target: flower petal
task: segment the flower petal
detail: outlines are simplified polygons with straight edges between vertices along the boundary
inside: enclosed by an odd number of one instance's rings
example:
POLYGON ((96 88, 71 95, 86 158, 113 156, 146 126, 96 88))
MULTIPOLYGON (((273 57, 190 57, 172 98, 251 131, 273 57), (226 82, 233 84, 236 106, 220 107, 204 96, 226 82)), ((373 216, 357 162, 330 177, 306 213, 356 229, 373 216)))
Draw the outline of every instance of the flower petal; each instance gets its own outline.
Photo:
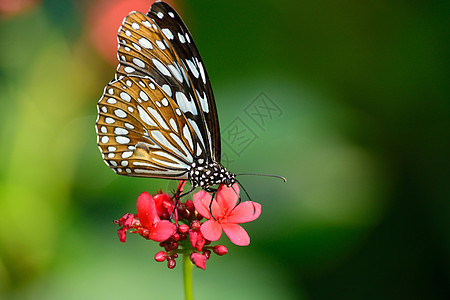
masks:
POLYGON ((200 229, 202 234, 204 238, 211 241, 214 241, 219 240, 222 234, 222 228, 220 224, 216 221, 212 220, 208 220, 202 224, 200 229))
POLYGON ((221 215, 228 215, 235 206, 239 198, 239 187, 237 183, 234 183, 232 187, 228 187, 225 185, 221 184, 218 189, 217 194, 217 202, 219 206, 221 211, 221 215))
POLYGON ((189 239, 191 243, 192 248, 196 248, 195 247, 197 243, 198 233, 196 231, 190 230, 189 231, 189 239))
POLYGON ((250 239, 247 233, 244 228, 237 224, 229 223, 224 223, 226 224, 222 224, 222 226, 223 230, 228 237, 229 237, 230 241, 236 245, 241 246, 245 246, 249 245, 250 241, 250 239))
POLYGON ((210 194, 205 191, 201 190, 193 195, 193 199, 194 205, 196 209, 201 215, 207 219, 211 219, 210 209, 209 207, 211 203, 211 209, 215 218, 217 218, 221 216, 219 206, 218 206, 216 201, 214 200, 210 194), (212 204, 211 202, 212 199, 212 204))
POLYGON ((139 219, 142 226, 148 229, 152 229, 152 224, 158 221, 159 221, 159 217, 158 217, 154 200, 151 195, 147 192, 142 192, 144 193, 141 193, 137 200, 137 214, 139 219))
MULTIPOLYGON (((153 197, 155 204, 156 209, 159 216, 160 216, 165 212, 167 212, 167 210, 165 206, 164 205, 165 200, 173 205, 173 202, 170 196, 171 195, 169 195, 165 193, 161 193, 153 196, 153 197)), ((171 210, 170 214, 172 212, 171 210)))
POLYGON ((198 191, 198 192, 193 194, 193 202, 196 209, 202 216, 208 219, 210 218, 209 208, 208 210, 204 205, 203 206, 202 199, 208 197, 209 199, 210 195, 205 191, 203 190, 198 191))
POLYGON ((231 212, 228 217, 227 216, 226 222, 233 223, 244 223, 252 221, 256 219, 260 216, 261 212, 261 204, 254 202, 250 201, 246 201, 237 205, 231 212))
POLYGON ((154 225, 150 231, 149 235, 149 239, 159 242, 165 241, 166 240, 172 236, 176 231, 176 225, 167 220, 163 220, 158 222, 154 225))
POLYGON ((126 235, 128 228, 124 227, 123 227, 118 230, 119 240, 123 243, 127 242, 126 241, 126 235))
POLYGON ((191 254, 190 258, 193 264, 197 266, 197 267, 202 269, 205 270, 206 266, 206 256, 195 252, 191 254))

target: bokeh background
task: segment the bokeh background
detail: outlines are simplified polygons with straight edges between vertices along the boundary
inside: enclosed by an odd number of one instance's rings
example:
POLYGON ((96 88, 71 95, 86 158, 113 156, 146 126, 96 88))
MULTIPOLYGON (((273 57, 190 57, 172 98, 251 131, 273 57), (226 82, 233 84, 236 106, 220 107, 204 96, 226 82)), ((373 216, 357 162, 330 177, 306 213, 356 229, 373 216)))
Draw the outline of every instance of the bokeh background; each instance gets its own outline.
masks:
MULTIPOLYGON (((450 218, 448 153, 449 127, 448 1, 417 2, 399 1, 209 1, 171 1, 188 25, 205 62, 215 92, 222 130, 224 164, 234 173, 251 172, 282 175, 288 178, 288 183, 265 177, 240 177, 253 200, 262 203, 264 213, 257 221, 244 225, 253 240, 248 248, 230 245, 226 237, 221 240, 231 251, 224 257, 213 256, 208 262, 206 271, 194 270, 194 292, 197 299, 398 299, 444 299, 450 296, 450 218), (251 141, 237 146, 228 131, 238 124, 246 128, 251 141), (267 110, 261 103, 269 104, 275 110, 267 110), (256 118, 252 108, 265 116, 256 118)), ((95 131, 96 105, 106 83, 113 78, 116 65, 116 33, 122 19, 132 10, 146 12, 153 1, 123 0, 70 1, 0 0, 0 155, 2 162, 0 173, 0 299, 122 299, 126 297, 154 299, 161 297, 182 299, 181 259, 175 270, 168 270, 165 264, 155 262, 152 257, 159 249, 155 243, 132 235, 124 245, 119 242, 113 221, 127 212, 135 212, 135 200, 142 191, 170 190, 174 185, 165 180, 120 177, 106 167, 97 148, 95 131)))

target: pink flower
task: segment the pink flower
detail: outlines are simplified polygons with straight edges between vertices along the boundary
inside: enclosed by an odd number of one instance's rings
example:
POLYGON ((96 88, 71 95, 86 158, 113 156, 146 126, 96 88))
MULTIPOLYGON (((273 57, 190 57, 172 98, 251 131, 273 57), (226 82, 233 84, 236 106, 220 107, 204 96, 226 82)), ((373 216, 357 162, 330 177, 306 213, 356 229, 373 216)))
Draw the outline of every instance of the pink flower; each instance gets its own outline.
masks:
POLYGON ((233 243, 240 246, 249 245, 250 239, 246 231, 237 223, 244 223, 252 221, 258 218, 261 213, 261 205, 251 201, 247 201, 236 205, 239 198, 239 186, 235 183, 232 188, 224 185, 220 185, 217 192, 217 200, 212 198, 210 194, 202 190, 193 195, 193 200, 195 207, 200 214, 208 220, 201 225, 201 232, 204 238, 211 241, 216 241, 222 236, 222 229, 233 243), (209 207, 212 199, 212 205, 211 208, 214 219, 211 216, 209 207))
POLYGON ((158 215, 154 198, 147 192, 143 192, 137 199, 137 215, 139 219, 141 226, 147 230, 143 230, 147 238, 155 241, 160 242, 164 241, 171 237, 176 231, 176 225, 167 220, 160 220, 160 217, 158 215))

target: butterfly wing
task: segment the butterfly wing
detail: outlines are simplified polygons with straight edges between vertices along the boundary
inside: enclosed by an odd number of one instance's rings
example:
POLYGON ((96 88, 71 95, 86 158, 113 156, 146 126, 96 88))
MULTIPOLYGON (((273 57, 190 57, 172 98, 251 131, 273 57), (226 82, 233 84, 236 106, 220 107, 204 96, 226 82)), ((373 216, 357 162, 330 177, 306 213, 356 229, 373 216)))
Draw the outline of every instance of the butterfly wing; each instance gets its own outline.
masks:
POLYGON ((124 76, 120 79, 114 80, 106 86, 104 93, 98 104, 98 116, 96 124, 98 145, 108 166, 112 168, 117 174, 132 176, 177 179, 188 179, 188 171, 192 163, 201 159, 206 159, 207 154, 195 130, 177 104, 153 79, 134 76, 124 76))
POLYGON ((207 152, 207 161, 220 161, 221 152, 220 137, 220 131, 215 103, 209 79, 198 51, 188 30, 178 14, 168 5, 162 2, 157 2, 152 5, 151 9, 147 15, 135 11, 125 18, 118 35, 119 47, 118 51, 119 65, 116 76, 137 75, 150 77, 175 101, 197 134, 203 146, 207 152))

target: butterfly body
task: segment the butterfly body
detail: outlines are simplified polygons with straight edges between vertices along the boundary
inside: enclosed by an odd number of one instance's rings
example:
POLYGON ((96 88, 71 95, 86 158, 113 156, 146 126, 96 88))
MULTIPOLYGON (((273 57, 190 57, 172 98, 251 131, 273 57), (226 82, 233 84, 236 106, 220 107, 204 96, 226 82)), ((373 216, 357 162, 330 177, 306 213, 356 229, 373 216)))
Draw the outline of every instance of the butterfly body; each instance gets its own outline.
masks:
POLYGON ((130 13, 124 20, 118 34, 118 55, 119 63, 115 77, 106 87, 98 105, 98 116, 96 124, 98 146, 107 165, 117 174, 129 176, 189 180, 194 188, 200 187, 208 191, 215 191, 211 186, 219 184, 230 186, 235 182, 235 175, 224 168, 220 162, 221 153, 219 125, 215 102, 207 72, 189 31, 179 16, 170 6, 163 2, 155 2, 147 15, 137 12, 130 13))
POLYGON ((198 165, 198 166, 194 163, 190 170, 189 177, 190 182, 193 187, 201 187, 207 191, 215 191, 209 187, 213 185, 220 184, 224 184, 230 187, 235 181, 235 174, 228 171, 221 164, 216 162, 211 163, 206 165, 198 165))

